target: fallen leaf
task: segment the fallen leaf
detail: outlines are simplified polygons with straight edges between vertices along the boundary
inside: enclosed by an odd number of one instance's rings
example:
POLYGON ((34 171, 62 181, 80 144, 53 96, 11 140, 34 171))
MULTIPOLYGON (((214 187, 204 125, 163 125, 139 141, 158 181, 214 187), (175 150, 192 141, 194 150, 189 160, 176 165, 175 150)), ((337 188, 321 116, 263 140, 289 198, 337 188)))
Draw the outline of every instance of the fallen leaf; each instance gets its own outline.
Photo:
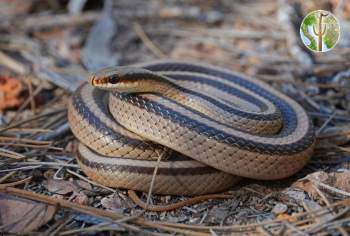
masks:
POLYGON ((88 205, 89 203, 89 198, 82 192, 78 192, 80 193, 77 193, 75 197, 74 197, 72 201, 78 204, 83 205, 88 205))
POLYGON ((61 180, 50 179, 46 181, 45 186, 50 192, 58 194, 62 194, 62 195, 74 192, 78 193, 83 189, 91 191, 92 189, 90 184, 80 180, 75 180, 71 181, 61 180))
POLYGON ((21 93, 23 89, 23 85, 21 81, 13 78, 5 77, 0 77, 0 111, 3 110, 10 108, 14 108, 20 106, 24 99, 20 97, 20 93, 21 93))
POLYGON ((350 192, 350 172, 345 172, 341 173, 332 173, 331 177, 334 179, 334 183, 330 183, 328 184, 344 191, 349 192, 350 192), (332 185, 333 184, 335 185, 332 185))
POLYGON ((3 232, 10 233, 22 234, 27 233, 31 231, 36 230, 46 223, 51 220, 55 213, 56 207, 37 202, 22 198, 0 193, 0 219, 1 229, 3 232))
POLYGON ((277 215, 276 219, 279 220, 286 221, 290 221, 294 219, 292 216, 286 213, 282 213, 282 214, 277 215))
POLYGON ((70 181, 49 179, 45 184, 45 186, 51 193, 62 194, 62 195, 74 192, 76 190, 78 190, 75 187, 68 183, 70 181))
POLYGON ((305 191, 311 198, 316 199, 320 197, 316 189, 315 188, 315 184, 308 179, 308 177, 312 176, 320 180, 317 181, 323 182, 321 181, 327 179, 327 175, 325 172, 319 173, 321 172, 316 172, 309 175, 303 179, 301 180, 299 180, 292 184, 293 187, 301 189, 305 191))
POLYGON ((310 197, 314 198, 318 198, 319 197, 317 191, 315 190, 315 186, 317 186, 317 182, 319 182, 330 186, 339 189, 343 191, 350 192, 350 174, 349 172, 331 173, 327 173, 323 171, 318 171, 308 175, 302 180, 296 181, 298 182, 293 183, 293 187, 299 188, 303 190, 308 193, 310 197), (313 179, 316 183, 312 182, 313 179))
POLYGON ((134 208, 135 206, 135 204, 128 198, 123 199, 122 197, 117 194, 112 194, 112 195, 102 198, 101 201, 102 206, 109 210, 120 212, 122 213, 125 208, 134 208))

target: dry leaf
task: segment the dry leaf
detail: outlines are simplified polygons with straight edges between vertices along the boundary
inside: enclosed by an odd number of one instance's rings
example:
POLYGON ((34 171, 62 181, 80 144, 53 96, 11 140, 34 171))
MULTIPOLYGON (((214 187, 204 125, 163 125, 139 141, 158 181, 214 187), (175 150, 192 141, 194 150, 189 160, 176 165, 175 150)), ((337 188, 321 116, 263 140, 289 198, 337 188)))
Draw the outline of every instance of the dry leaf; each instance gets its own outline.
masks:
POLYGON ((330 175, 333 182, 327 183, 330 185, 337 188, 347 192, 350 192, 350 172, 345 172, 341 173, 331 173, 330 175))
POLYGON ((79 191, 83 189, 91 191, 92 189, 90 184, 86 182, 79 180, 75 180, 71 181, 61 180, 49 179, 46 183, 45 185, 48 190, 49 191, 53 193, 60 194, 66 194, 74 192, 78 193, 79 191))
POLYGON ((21 81, 13 78, 4 77, 0 77, 0 111, 3 110, 10 108, 14 108, 20 106, 23 100, 20 96, 21 91, 22 93, 23 87, 21 81))
POLYGON ((109 210, 120 212, 124 212, 122 211, 126 208, 131 208, 135 207, 135 205, 129 198, 123 199, 122 197, 117 194, 112 194, 112 195, 102 198, 101 201, 102 206, 109 210))
POLYGON ((79 192, 79 194, 78 192, 72 201, 78 204, 83 205, 88 205, 89 203, 89 199, 86 194, 82 193, 84 192, 79 192))
POLYGON ((0 218, 1 230, 8 233, 14 233, 21 234, 30 232, 37 229, 51 220, 55 213, 56 207, 37 202, 22 198, 0 193, 0 218))
POLYGON ((278 220, 285 221, 292 221, 294 218, 290 215, 286 213, 282 213, 282 214, 277 215, 276 219, 278 220))
POLYGON ((299 188, 304 190, 306 192, 313 198, 317 198, 318 194, 315 189, 316 184, 309 180, 314 180, 316 181, 347 192, 350 192, 350 174, 349 172, 339 173, 327 173, 323 171, 319 171, 308 175, 302 180, 298 181, 293 184, 293 187, 299 188))

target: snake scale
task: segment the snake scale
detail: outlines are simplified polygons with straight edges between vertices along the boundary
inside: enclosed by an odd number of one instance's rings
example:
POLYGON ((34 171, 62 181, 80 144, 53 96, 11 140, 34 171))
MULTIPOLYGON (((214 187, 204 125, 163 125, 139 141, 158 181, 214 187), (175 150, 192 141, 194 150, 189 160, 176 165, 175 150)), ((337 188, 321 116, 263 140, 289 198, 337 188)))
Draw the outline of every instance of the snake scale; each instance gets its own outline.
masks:
POLYGON ((315 141, 314 129, 310 120, 303 108, 294 101, 261 81, 225 69, 204 64, 176 61, 157 61, 148 63, 124 67, 107 68, 92 74, 89 78, 89 83, 85 83, 73 94, 68 106, 68 117, 72 132, 79 140, 77 160, 82 169, 92 180, 107 186, 138 190, 148 192, 158 157, 162 156, 154 183, 153 192, 161 194, 194 195, 223 191, 234 184, 242 177, 265 180, 281 179, 293 175, 305 165, 312 154, 315 141))

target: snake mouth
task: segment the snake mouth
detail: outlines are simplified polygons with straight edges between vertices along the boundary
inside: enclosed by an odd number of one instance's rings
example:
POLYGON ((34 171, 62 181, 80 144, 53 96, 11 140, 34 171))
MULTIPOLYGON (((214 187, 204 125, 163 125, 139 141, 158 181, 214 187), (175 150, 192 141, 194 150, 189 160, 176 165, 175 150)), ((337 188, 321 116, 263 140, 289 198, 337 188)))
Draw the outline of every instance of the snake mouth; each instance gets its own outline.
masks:
POLYGON ((103 83, 103 79, 101 77, 97 77, 93 74, 91 74, 88 78, 88 82, 90 85, 95 86, 97 87, 103 83))
POLYGON ((105 85, 106 84, 109 82, 107 78, 94 78, 91 82, 93 86, 105 85))

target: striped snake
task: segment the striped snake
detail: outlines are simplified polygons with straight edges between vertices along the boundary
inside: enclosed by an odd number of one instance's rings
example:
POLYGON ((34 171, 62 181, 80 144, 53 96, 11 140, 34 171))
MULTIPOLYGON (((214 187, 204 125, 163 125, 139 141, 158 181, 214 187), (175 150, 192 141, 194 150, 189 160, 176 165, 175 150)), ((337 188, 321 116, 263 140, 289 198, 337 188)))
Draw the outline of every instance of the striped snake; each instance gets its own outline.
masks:
POLYGON ((89 78, 89 82, 82 85, 73 95, 68 107, 68 117, 72 132, 79 140, 77 160, 82 169, 90 178, 104 185, 148 192, 155 166, 159 165, 154 183, 153 192, 162 194, 195 195, 222 191, 233 185, 242 177, 266 180, 285 178, 295 173, 304 166, 313 152, 315 137, 312 124, 303 108, 291 99, 262 82, 237 73, 209 65, 174 61, 160 61, 134 66, 109 68, 93 73, 89 78), (161 154, 162 158, 160 162, 156 161, 161 154))

